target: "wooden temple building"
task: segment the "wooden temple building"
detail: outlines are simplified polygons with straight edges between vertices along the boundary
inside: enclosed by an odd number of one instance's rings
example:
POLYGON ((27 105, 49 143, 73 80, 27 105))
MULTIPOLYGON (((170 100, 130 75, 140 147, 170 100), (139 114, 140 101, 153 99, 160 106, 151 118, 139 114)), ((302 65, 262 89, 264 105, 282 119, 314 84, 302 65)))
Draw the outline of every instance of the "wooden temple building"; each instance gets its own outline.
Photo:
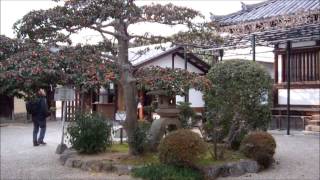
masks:
MULTIPOLYGON (((165 68, 177 68, 184 69, 202 75, 206 74, 210 68, 208 64, 192 53, 184 53, 184 48, 180 46, 174 46, 172 47, 168 44, 163 44, 164 48, 157 48, 158 45, 154 45, 131 48, 129 50, 129 59, 134 67, 135 69, 151 66, 159 66, 165 68), (148 49, 148 51, 144 50, 148 49)), ((67 102, 67 112, 66 114, 68 119, 73 119, 75 112, 80 106, 80 99, 82 98, 83 102, 83 107, 87 111, 97 112, 106 118, 120 120, 116 115, 117 113, 121 113, 125 111, 125 105, 122 87, 115 84, 110 84, 105 88, 100 88, 98 92, 93 92, 85 94, 84 97, 80 97, 79 94, 76 94, 75 101, 67 102)), ((203 93, 191 88, 188 93, 187 97, 176 96, 174 102, 187 101, 191 103, 191 106, 195 111, 200 113, 204 111, 204 100, 202 99, 203 93)), ((151 105, 152 101, 156 100, 154 96, 150 95, 145 92, 139 91, 138 94, 137 116, 139 120, 143 120, 145 117, 145 107, 151 105)))
POLYGON ((278 0, 269 0, 256 4, 246 5, 242 3, 242 10, 228 15, 220 16, 212 16, 211 19, 219 24, 219 31, 229 35, 222 46, 215 46, 209 50, 221 50, 252 47, 252 60, 256 61, 256 46, 266 46, 274 48, 274 74, 272 120, 270 127, 273 128, 287 129, 287 133, 290 134, 290 128, 299 129, 310 131, 320 131, 320 0, 292 0, 288 1, 278 0))

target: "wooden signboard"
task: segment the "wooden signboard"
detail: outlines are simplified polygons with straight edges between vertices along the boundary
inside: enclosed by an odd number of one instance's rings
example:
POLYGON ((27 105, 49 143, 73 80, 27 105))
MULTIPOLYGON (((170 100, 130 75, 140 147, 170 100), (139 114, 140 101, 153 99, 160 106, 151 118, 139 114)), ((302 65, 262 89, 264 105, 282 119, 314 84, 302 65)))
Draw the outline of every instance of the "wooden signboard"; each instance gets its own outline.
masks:
POLYGON ((73 88, 63 87, 59 87, 55 89, 54 100, 57 101, 74 101, 75 99, 75 90, 73 88))

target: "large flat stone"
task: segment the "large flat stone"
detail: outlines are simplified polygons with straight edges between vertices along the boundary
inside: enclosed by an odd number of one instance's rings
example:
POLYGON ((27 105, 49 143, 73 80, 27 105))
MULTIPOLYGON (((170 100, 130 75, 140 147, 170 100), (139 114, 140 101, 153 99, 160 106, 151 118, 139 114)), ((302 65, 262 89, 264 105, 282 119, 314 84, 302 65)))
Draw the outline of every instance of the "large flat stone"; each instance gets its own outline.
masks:
POLYGON ((258 163, 256 161, 247 159, 243 160, 245 159, 241 159, 239 163, 240 167, 241 165, 242 167, 245 171, 245 172, 250 173, 256 173, 258 172, 260 168, 258 163))

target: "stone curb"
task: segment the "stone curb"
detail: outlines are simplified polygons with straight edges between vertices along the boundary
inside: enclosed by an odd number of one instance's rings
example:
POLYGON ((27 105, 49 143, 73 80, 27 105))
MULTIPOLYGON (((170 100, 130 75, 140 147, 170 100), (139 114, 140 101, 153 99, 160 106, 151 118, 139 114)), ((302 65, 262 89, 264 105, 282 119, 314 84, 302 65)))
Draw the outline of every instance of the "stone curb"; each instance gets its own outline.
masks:
POLYGON ((223 164, 219 165, 215 165, 200 167, 199 168, 203 173, 205 177, 206 180, 212 180, 218 178, 219 176, 223 177, 232 176, 230 177, 235 177, 240 176, 246 173, 257 173, 260 169, 260 167, 256 161, 247 159, 241 159, 240 161, 236 162, 223 164))
POLYGON ((114 172, 118 173, 120 175, 126 175, 130 174, 132 169, 139 166, 137 166, 127 165, 114 163, 112 160, 105 159, 97 160, 86 160, 82 159, 79 157, 77 157, 77 152, 74 150, 67 149, 61 154, 59 159, 61 164, 67 167, 74 168, 78 168, 85 171, 98 172, 108 172, 106 173, 114 172))

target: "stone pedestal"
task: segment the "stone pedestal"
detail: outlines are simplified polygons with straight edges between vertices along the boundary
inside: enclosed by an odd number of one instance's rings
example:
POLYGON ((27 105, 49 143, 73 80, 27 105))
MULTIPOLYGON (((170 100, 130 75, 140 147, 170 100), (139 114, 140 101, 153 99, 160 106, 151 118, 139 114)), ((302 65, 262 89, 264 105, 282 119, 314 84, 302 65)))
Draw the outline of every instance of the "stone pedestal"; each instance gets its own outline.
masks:
POLYGON ((155 111, 160 115, 160 119, 155 120, 152 124, 150 130, 150 145, 151 150, 156 151, 159 143, 161 139, 166 132, 169 132, 176 129, 181 128, 181 124, 179 120, 178 119, 179 110, 176 108, 176 104, 174 98, 173 98, 166 96, 164 91, 152 91, 154 92, 149 92, 149 94, 156 95, 158 99, 158 109, 155 111))

